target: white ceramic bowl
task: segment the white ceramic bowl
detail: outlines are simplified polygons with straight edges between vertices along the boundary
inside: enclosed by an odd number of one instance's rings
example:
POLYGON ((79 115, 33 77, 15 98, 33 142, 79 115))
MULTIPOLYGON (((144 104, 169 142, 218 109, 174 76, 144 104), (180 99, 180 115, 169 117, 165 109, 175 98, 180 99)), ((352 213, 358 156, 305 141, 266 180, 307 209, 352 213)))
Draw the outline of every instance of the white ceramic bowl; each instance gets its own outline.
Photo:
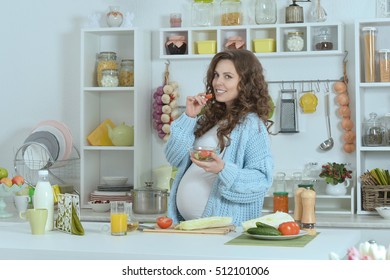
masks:
POLYGON ((375 208, 376 210, 379 214, 381 216, 385 219, 390 219, 390 207, 389 207, 383 206, 385 207, 377 207, 375 208))
POLYGON ((92 208, 93 211, 101 213, 104 212, 108 212, 110 209, 110 205, 111 205, 109 200, 104 201, 102 200, 95 200, 93 201, 89 201, 88 203, 92 208))
POLYGON ((128 177, 118 176, 105 176, 101 179, 108 185, 123 185, 127 183, 128 179, 128 177))
POLYGON ((214 147, 200 146, 195 146, 190 149, 190 154, 196 159, 202 161, 211 161, 213 160, 211 156, 212 153, 218 154, 218 149, 214 147))

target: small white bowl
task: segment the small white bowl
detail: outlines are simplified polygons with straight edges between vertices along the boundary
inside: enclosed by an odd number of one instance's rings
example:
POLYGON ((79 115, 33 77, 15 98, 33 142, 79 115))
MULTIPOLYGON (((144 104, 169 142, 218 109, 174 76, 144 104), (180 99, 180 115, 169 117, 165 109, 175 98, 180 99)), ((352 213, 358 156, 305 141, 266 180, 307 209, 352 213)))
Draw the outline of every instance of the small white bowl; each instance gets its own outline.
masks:
POLYGON ((110 201, 108 200, 105 201, 101 200, 95 200, 93 201, 89 201, 88 204, 93 208, 91 209, 95 212, 103 213, 101 212, 108 212, 110 210, 111 206, 110 201))
POLYGON ((128 177, 120 176, 105 176, 101 179, 108 185, 117 185, 117 186, 126 184, 128 180, 128 177))
POLYGON ((376 210, 379 214, 381 216, 385 219, 390 219, 390 207, 389 207, 383 206, 385 207, 377 207, 375 208, 376 210))

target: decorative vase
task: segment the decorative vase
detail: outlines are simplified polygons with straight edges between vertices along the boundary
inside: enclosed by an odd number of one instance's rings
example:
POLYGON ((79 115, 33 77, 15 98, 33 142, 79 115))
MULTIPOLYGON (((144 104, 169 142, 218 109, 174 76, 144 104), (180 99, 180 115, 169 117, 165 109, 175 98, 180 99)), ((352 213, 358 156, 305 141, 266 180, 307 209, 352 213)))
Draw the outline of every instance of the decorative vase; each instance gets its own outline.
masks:
POLYGON ((117 6, 110 6, 110 10, 107 14, 107 23, 109 27, 120 27, 123 21, 123 14, 119 11, 119 7, 117 6))
POLYGON ((347 180, 342 183, 336 184, 338 185, 327 184, 326 189, 326 194, 328 195, 337 196, 341 196, 346 194, 347 192, 347 188, 350 184, 350 182, 351 181, 347 180))

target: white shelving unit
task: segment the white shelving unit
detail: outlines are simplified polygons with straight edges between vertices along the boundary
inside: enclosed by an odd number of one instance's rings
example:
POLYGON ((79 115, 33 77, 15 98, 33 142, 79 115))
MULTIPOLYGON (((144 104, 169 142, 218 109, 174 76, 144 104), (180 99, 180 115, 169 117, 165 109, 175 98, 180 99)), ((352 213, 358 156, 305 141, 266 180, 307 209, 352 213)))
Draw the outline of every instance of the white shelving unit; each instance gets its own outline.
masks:
POLYGON ((217 43, 217 52, 223 50, 229 36, 241 36, 246 43, 246 48, 254 52, 253 39, 259 39, 270 38, 275 39, 276 45, 276 51, 268 53, 256 53, 258 57, 303 56, 336 55, 344 55, 344 27, 342 23, 299 23, 295 24, 281 24, 259 25, 225 26, 177 28, 168 28, 160 29, 160 59, 186 59, 211 58, 213 54, 196 54, 195 42, 199 40, 215 40, 217 43), (185 54, 177 55, 168 55, 165 44, 169 36, 180 35, 185 37, 187 41, 187 50, 185 54), (333 50, 319 51, 315 50, 314 45, 314 37, 319 30, 325 27, 329 29, 333 38, 333 50), (303 51, 297 52, 288 51, 286 47, 286 33, 299 31, 304 33, 304 37, 305 45, 303 51))
MULTIPOLYGON (((356 126, 357 166, 358 177, 363 173, 374 168, 390 169, 390 146, 367 147, 362 144, 362 124, 367 120, 370 113, 373 112, 377 113, 379 118, 390 111, 390 83, 386 83, 377 81, 372 83, 366 83, 364 80, 364 54, 362 28, 370 26, 377 28, 377 38, 376 51, 382 48, 390 48, 390 38, 388 35, 390 31, 390 19, 371 19, 369 20, 360 20, 355 22, 355 42, 356 52, 355 57, 356 65, 355 69, 356 87, 356 126)), ((376 211, 367 211, 363 209, 362 200, 362 186, 359 179, 357 185, 357 214, 376 214, 376 211)), ((379 77, 379 72, 377 68, 377 80, 379 77)))
POLYGON ((137 188, 146 180, 151 178, 151 125, 150 108, 151 62, 150 53, 151 39, 150 32, 134 28, 98 28, 94 29, 81 29, 81 87, 80 91, 81 105, 81 134, 80 155, 81 159, 80 174, 80 185, 81 207, 88 208, 90 193, 97 189, 98 185, 103 183, 101 180, 102 176, 124 176, 129 177, 128 183, 137 188), (98 87, 96 80, 96 62, 97 54, 103 51, 111 51, 116 52, 119 60, 125 58, 134 59, 134 87, 98 87), (127 125, 134 125, 134 146, 90 146, 86 137, 108 117, 118 126, 124 121, 127 125))
MULTIPOLYGON (((355 187, 353 183, 351 183, 351 187, 347 187, 347 192, 345 195, 337 196, 327 195, 325 192, 326 184, 321 178, 314 184, 314 188, 316 192, 316 205, 315 210, 317 214, 354 214, 355 210, 355 187)), ((273 211, 273 201, 272 188, 271 188, 264 200, 263 213, 269 213, 273 211)), ((287 184, 289 192, 289 213, 293 214, 294 206, 294 199, 293 188, 294 181, 287 179, 287 184)), ((311 178, 304 178, 303 181, 309 182, 311 178)))

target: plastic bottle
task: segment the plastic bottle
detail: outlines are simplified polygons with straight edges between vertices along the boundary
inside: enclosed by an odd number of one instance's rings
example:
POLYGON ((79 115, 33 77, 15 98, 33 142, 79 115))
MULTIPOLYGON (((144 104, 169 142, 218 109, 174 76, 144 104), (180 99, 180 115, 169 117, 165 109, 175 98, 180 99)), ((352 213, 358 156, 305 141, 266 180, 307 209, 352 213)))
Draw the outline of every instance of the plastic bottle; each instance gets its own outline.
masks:
POLYGON ((39 170, 39 179, 36 185, 34 194, 33 198, 33 202, 34 208, 44 208, 48 209, 48 216, 45 228, 46 231, 50 231, 53 230, 54 224, 54 195, 52 187, 48 179, 48 170, 39 170))

